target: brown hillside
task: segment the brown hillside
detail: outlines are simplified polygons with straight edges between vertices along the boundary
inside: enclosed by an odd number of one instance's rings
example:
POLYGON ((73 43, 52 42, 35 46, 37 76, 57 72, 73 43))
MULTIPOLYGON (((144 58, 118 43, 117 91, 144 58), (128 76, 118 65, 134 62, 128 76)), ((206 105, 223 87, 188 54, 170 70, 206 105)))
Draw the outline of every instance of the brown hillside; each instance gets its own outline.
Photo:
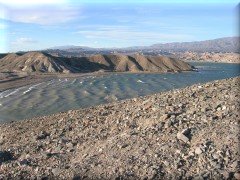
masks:
POLYGON ((20 56, 15 54, 10 54, 1 59, 0 66, 0 71, 15 71, 34 72, 43 72, 41 73, 49 72, 53 73, 58 72, 67 72, 70 70, 67 66, 62 60, 52 56, 51 55, 39 52, 30 52, 20 56))
POLYGON ((45 53, 39 52, 29 52, 23 55, 9 54, 1 59, 0 64, 0 72, 17 72, 21 71, 26 72, 56 73, 65 73, 69 72, 73 73, 78 72, 91 72, 101 70, 106 71, 127 72, 125 71, 134 72, 139 72, 143 71, 150 72, 170 72, 191 70, 192 68, 190 65, 182 61, 166 57, 158 56, 153 56, 133 55, 133 56, 110 54, 112 55, 94 55, 87 57, 74 58, 70 58, 56 57, 45 53))
POLYGON ((135 55, 131 56, 121 55, 116 55, 112 54, 114 55, 100 55, 90 56, 88 59, 92 62, 100 63, 106 66, 107 69, 113 71, 118 71, 122 72, 126 71, 135 72, 143 71, 150 72, 158 72, 185 71, 193 69, 190 65, 182 61, 181 61, 171 58, 160 56, 151 56, 135 55))

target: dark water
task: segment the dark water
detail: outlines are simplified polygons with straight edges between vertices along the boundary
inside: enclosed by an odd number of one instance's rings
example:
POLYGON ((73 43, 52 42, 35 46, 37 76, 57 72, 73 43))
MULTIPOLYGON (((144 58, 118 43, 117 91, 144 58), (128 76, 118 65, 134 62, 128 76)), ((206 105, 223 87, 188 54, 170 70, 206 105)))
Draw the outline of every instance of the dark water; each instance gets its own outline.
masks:
POLYGON ((5 91, 0 94, 0 122, 8 122, 14 120, 20 120, 37 116, 45 115, 68 110, 91 106, 114 101, 129 98, 151 94, 162 91, 185 87, 197 83, 201 83, 238 76, 240 75, 240 64, 210 63, 191 63, 200 70, 197 72, 187 72, 175 74, 111 74, 107 76, 72 79, 55 79, 47 82, 5 91))

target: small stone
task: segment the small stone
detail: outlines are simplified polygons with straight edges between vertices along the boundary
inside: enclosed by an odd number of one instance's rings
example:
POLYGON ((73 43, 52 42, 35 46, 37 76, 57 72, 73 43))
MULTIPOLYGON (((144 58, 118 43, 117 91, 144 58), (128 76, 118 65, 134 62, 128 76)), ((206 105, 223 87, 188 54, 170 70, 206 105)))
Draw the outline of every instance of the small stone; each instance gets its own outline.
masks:
POLYGON ((120 147, 122 148, 126 148, 128 145, 129 144, 124 144, 120 147))
POLYGON ((194 155, 193 151, 189 151, 188 156, 194 156, 194 155))
POLYGON ((39 140, 45 139, 46 137, 50 135, 50 134, 44 131, 41 131, 39 135, 37 135, 36 139, 39 140))
POLYGON ((234 177, 238 180, 240 180, 240 173, 239 172, 235 172, 237 173, 234 173, 234 177))
POLYGON ((230 156, 231 155, 229 150, 226 151, 226 156, 230 156))
POLYGON ((215 159, 219 159, 219 155, 215 153, 211 156, 215 159))
POLYGON ((239 163, 238 161, 234 161, 231 165, 232 168, 235 169, 238 167, 239 163))
POLYGON ((215 161, 211 161, 210 163, 212 167, 216 167, 217 163, 215 161))
POLYGON ((73 148, 73 143, 69 142, 65 145, 69 148, 73 148))
POLYGON ((230 173, 227 171, 223 171, 222 174, 225 179, 228 179, 230 177, 230 173))
POLYGON ((165 161, 163 162, 165 166, 169 166, 169 162, 167 161, 165 161))
POLYGON ((226 106, 222 106, 222 110, 226 110, 227 107, 226 106))
POLYGON ((58 143, 61 144, 66 144, 68 142, 67 139, 63 138, 61 138, 58 143))
POLYGON ((148 179, 154 179, 157 173, 158 172, 154 169, 150 168, 147 173, 148 175, 148 179))
POLYGON ((18 165, 19 163, 19 166, 24 166, 29 164, 29 161, 26 159, 22 159, 24 160, 19 161, 18 165))
POLYGON ((189 141, 189 138, 187 137, 183 134, 181 133, 183 132, 179 132, 177 133, 177 137, 180 141, 181 140, 186 143, 189 141))
POLYGON ((85 158, 89 155, 87 154, 83 154, 83 156, 81 157, 85 158))
POLYGON ((174 152, 177 154, 181 154, 181 150, 178 149, 174 152))
POLYGON ((58 168, 53 168, 52 171, 53 175, 57 176, 58 175, 60 174, 61 170, 58 168))
POLYGON ((47 152, 42 152, 41 155, 45 158, 49 158, 51 155, 51 153, 47 152))
POLYGON ((202 153, 202 151, 200 147, 197 147, 195 150, 195 154, 199 154, 198 155, 202 153))
POLYGON ((164 114, 160 117, 160 121, 166 121, 164 120, 168 119, 168 114, 164 114))
POLYGON ((172 126, 172 122, 170 118, 165 124, 165 129, 166 129, 172 126))

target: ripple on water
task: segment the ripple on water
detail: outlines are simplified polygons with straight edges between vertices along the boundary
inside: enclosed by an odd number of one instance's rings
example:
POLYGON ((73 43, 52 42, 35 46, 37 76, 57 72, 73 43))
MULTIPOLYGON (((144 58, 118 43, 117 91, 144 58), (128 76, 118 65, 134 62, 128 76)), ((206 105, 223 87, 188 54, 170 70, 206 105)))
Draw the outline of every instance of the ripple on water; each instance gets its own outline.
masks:
POLYGON ((184 87, 196 83, 200 83, 220 79, 232 77, 239 75, 239 65, 217 64, 211 64, 202 65, 198 72, 191 72, 175 74, 111 74, 107 76, 93 77, 90 76, 85 78, 81 77, 72 79, 68 78, 56 79, 30 86, 21 87, 17 89, 7 90, 0 93, 0 121, 7 121, 21 119, 50 114, 71 109, 77 109, 81 107, 86 107, 128 98, 135 97, 172 89, 184 87))

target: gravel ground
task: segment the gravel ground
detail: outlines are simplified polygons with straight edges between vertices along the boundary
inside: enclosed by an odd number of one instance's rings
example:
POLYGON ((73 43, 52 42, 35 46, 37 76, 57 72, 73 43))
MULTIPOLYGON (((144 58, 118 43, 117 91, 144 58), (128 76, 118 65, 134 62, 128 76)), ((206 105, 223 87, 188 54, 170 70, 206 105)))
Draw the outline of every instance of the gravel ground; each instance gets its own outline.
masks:
POLYGON ((126 100, 110 104, 87 108, 23 121, 0 125, 0 179, 120 179, 240 179, 240 153, 239 142, 240 138, 239 129, 239 111, 240 107, 239 86, 240 77, 194 85, 189 87, 138 98, 126 100))

